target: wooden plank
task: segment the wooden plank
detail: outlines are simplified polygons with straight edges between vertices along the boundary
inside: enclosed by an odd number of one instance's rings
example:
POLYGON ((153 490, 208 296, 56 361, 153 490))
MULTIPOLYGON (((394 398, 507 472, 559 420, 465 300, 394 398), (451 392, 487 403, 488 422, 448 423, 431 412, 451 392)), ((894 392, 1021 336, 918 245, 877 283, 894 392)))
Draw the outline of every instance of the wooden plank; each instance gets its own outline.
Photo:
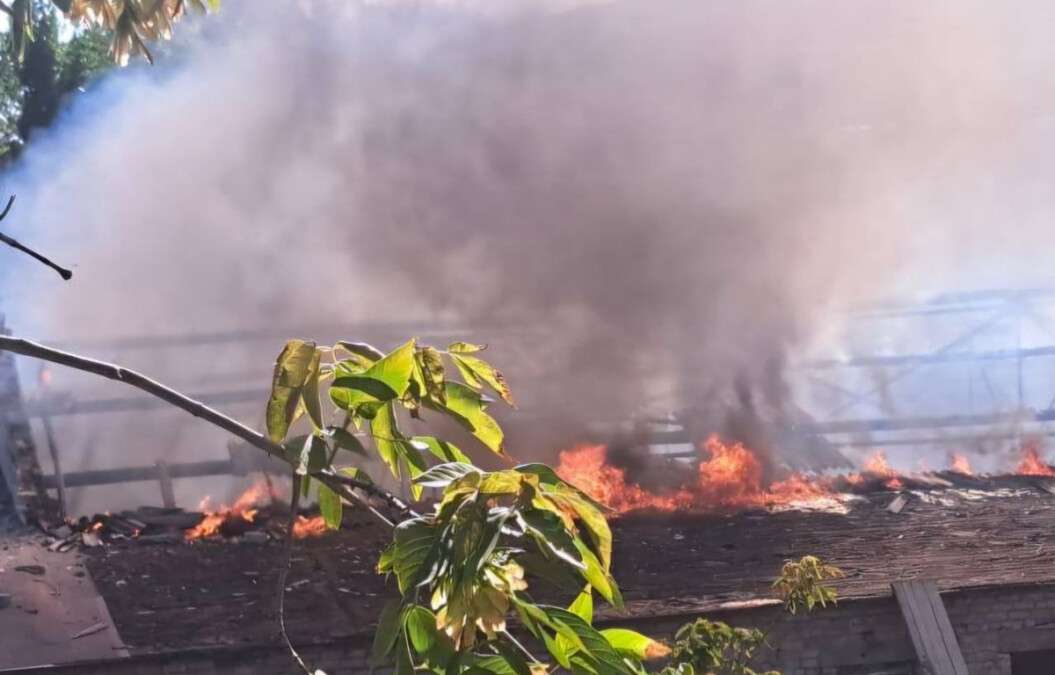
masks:
POLYGON ((923 671, 929 675, 968 675, 966 665, 943 603, 933 580, 894 581, 892 587, 902 612, 918 659, 923 671))
POLYGON ((952 663, 955 675, 968 675, 968 670, 955 633, 943 602, 934 582, 929 582, 929 589, 928 596, 930 600, 932 613, 935 619, 946 650, 952 663))

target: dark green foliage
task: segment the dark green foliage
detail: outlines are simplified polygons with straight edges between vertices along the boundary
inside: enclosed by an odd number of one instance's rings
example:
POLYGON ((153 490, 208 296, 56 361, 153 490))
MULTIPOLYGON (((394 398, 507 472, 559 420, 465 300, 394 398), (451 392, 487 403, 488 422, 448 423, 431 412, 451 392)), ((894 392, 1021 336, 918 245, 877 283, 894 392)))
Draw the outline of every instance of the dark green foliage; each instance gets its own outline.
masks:
POLYGON ((11 0, 4 5, 7 23, 0 60, 0 164, 9 163, 17 157, 36 129, 49 127, 70 95, 82 90, 96 77, 119 64, 124 65, 134 53, 153 60, 146 42, 168 39, 174 23, 190 9, 203 13, 219 9, 219 0, 11 0))
POLYGON ((767 644, 763 633, 757 629, 734 628, 722 622, 713 622, 702 618, 685 625, 677 632, 670 656, 670 663, 660 675, 702 675, 706 674, 723 675, 780 675, 772 671, 761 673, 752 669, 749 664, 756 651, 767 644))
POLYGON ((98 27, 77 29, 63 40, 60 34, 61 16, 46 4, 39 4, 33 15, 33 40, 23 45, 20 59, 10 46, 16 36, 10 32, 2 37, 9 47, 0 53, 0 162, 6 163, 15 160, 36 129, 49 127, 70 96, 82 90, 96 77, 115 66, 109 55, 110 32, 98 27))
POLYGON ((835 604, 837 600, 835 589, 825 585, 823 581, 843 577, 844 573, 837 567, 823 563, 820 559, 814 556, 805 556, 797 561, 787 561, 782 568, 780 575, 773 584, 773 588, 779 592, 785 604, 785 609, 793 615, 803 608, 810 612, 818 605, 825 607, 829 604, 835 604))

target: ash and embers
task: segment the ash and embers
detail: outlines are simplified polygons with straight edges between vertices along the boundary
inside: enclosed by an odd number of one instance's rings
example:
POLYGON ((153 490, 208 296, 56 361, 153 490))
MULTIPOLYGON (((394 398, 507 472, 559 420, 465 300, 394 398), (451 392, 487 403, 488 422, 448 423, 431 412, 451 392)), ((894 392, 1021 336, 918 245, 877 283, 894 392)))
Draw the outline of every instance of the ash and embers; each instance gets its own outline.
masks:
MULTIPOLYGON (((666 489, 649 489, 630 480, 624 469, 608 462, 606 445, 583 445, 561 452, 556 473, 618 513, 643 510, 712 512, 757 508, 776 510, 789 509, 842 510, 840 505, 858 495, 880 491, 898 491, 906 489, 951 487, 950 479, 972 480, 977 477, 965 455, 950 454, 948 470, 940 472, 901 473, 891 467, 882 451, 875 452, 858 472, 821 475, 767 470, 760 456, 741 443, 729 443, 712 434, 699 448, 698 463, 693 471, 685 464, 686 478, 679 484, 666 489)), ((1017 463, 999 476, 1055 477, 1055 469, 1042 458, 1039 442, 1028 442, 1022 448, 1017 463)))

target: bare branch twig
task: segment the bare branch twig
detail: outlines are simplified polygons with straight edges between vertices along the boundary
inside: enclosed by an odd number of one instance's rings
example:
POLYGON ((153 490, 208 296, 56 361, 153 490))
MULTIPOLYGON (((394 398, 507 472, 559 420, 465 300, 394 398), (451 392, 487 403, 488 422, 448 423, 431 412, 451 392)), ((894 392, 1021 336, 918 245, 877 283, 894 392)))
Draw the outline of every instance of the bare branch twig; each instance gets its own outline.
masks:
MULTIPOLYGON (((418 514, 407 504, 391 493, 380 489, 371 483, 340 474, 324 474, 329 478, 344 485, 362 490, 367 493, 384 501, 402 514, 408 515, 416 517, 418 514)), ((316 477, 319 474, 311 474, 316 477)))
MULTIPOLYGON (((12 247, 29 255, 49 267, 53 269, 65 280, 69 280, 73 275, 72 271, 62 267, 52 261, 48 258, 8 236, 0 232, 0 241, 12 247)), ((15 200, 15 196, 11 195, 4 209, 0 214, 0 220, 4 219, 10 210, 15 200)))
MULTIPOLYGON (((152 379, 134 370, 55 349, 21 338, 0 335, 0 350, 37 358, 133 386, 220 428, 273 456, 284 459, 285 453, 283 448, 262 434, 234 419, 152 379)), ((343 498, 362 505, 386 524, 393 525, 392 521, 376 510, 370 503, 351 488, 357 489, 368 495, 381 499, 404 514, 415 515, 411 509, 397 497, 375 485, 327 471, 310 474, 343 498)))
POLYGON ((283 555, 284 559, 279 571, 277 593, 277 609, 280 632, 292 656, 304 672, 308 675, 314 675, 312 671, 292 644, 286 629, 284 611, 284 597, 286 583, 291 564, 292 551, 294 539, 294 528, 298 514, 299 502, 301 492, 300 477, 294 472, 292 476, 292 494, 290 508, 288 529, 286 537, 283 555))

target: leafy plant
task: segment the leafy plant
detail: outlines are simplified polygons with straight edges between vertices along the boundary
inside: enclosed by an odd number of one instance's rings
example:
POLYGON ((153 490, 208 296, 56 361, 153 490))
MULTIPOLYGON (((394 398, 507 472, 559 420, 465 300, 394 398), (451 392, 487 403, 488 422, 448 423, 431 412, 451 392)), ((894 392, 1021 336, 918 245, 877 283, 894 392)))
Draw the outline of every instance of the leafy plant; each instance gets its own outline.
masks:
POLYGON ((804 606, 809 613, 818 604, 823 607, 837 603, 836 590, 823 584, 825 580, 845 577, 844 573, 840 568, 823 563, 820 559, 814 556, 805 556, 797 561, 788 561, 784 564, 778 577, 771 586, 777 590, 784 601, 785 609, 794 615, 804 606))
POLYGON ((289 340, 277 359, 266 414, 267 433, 304 486, 319 479, 319 505, 328 527, 340 527, 343 499, 328 482, 335 477, 351 479, 356 488, 374 484, 360 466, 342 466, 345 460, 375 455, 395 479, 408 478, 415 501, 426 487, 441 490, 441 498, 424 516, 404 508, 405 519, 395 527, 393 542, 381 555, 377 570, 394 576, 402 598, 386 607, 379 622, 372 657, 375 663, 394 662, 397 671, 525 673, 548 670, 550 660, 575 673, 630 675, 643 672, 642 661, 666 653, 662 644, 637 632, 621 629, 601 632, 592 626, 594 594, 618 608, 623 602, 611 571, 612 536, 601 506, 541 463, 494 471, 482 471, 456 445, 432 436, 411 436, 402 431, 402 417, 422 418, 434 413, 455 420, 492 453, 505 457, 503 431, 488 411, 487 391, 512 405, 512 397, 503 375, 478 355, 485 347, 458 341, 442 350, 411 340, 386 354, 366 344, 347 342, 325 347, 305 340, 289 340), (540 578, 571 578, 580 594, 569 608, 537 604, 527 595, 529 571, 540 578), (547 649, 546 660, 529 653, 509 632, 507 622, 512 615, 547 649), (292 427, 303 417, 310 424, 310 434, 288 438, 292 427))
POLYGON ((735 628, 723 622, 716 622, 701 618, 681 627, 676 634, 669 665, 663 670, 661 675, 692 675, 698 674, 727 675, 780 675, 775 671, 760 673, 748 665, 758 647, 767 645, 764 633, 757 629, 735 628))

